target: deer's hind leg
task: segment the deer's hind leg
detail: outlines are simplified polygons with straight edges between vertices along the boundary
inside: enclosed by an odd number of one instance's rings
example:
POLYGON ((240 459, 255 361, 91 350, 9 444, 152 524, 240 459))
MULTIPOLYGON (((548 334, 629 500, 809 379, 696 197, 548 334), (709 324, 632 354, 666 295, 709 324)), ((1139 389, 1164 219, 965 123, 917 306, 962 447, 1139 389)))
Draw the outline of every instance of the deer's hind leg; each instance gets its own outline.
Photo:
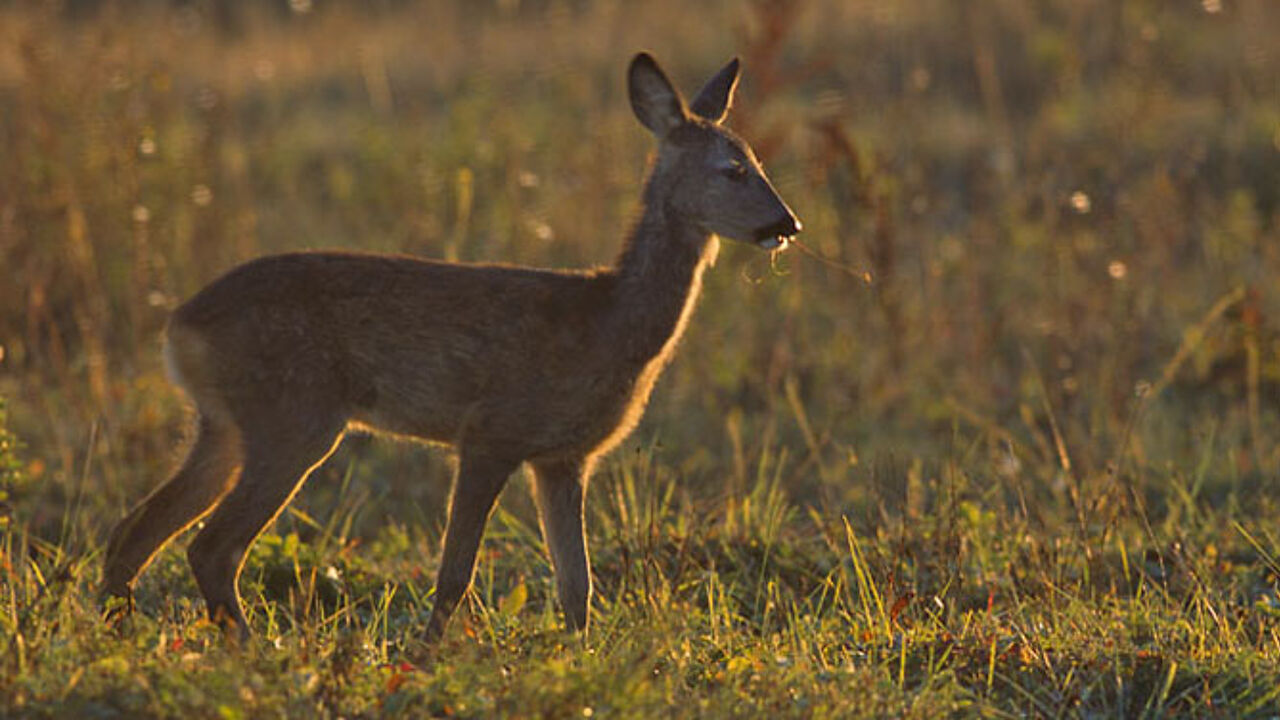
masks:
POLYGON ((308 410, 304 417, 276 410, 258 415, 243 430, 244 461, 239 481, 218 506, 188 549, 188 558, 212 620, 237 629, 243 637, 248 635, 248 626, 241 605, 237 584, 247 551, 265 527, 273 521, 314 469, 330 455, 340 440, 346 419, 338 413, 299 403, 308 410))
POLYGON ((588 627, 590 598, 592 591, 589 557, 585 540, 583 516, 586 484, 590 471, 590 462, 583 460, 534 461, 536 497, 544 538, 549 548, 557 581, 558 595, 570 629, 585 631, 588 627))
POLYGON ((184 462, 171 479, 153 492, 116 525, 109 540, 104 563, 102 596, 130 598, 133 582, 166 542, 205 515, 232 486, 239 461, 238 432, 227 424, 202 415, 198 420, 195 440, 184 462))

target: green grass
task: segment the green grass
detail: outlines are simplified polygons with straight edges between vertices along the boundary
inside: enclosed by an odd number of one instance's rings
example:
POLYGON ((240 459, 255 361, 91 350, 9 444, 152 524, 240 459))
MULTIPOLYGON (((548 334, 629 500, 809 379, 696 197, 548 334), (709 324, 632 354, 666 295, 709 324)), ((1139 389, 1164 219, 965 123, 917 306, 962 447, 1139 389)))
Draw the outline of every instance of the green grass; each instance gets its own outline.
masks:
POLYGON ((386 715, 607 717, 1274 716, 1280 713, 1280 132, 1280 13, 1269 4, 1119 2, 679 3, 390 3, 365 12, 319 3, 308 13, 236 5, 0 7, 0 715, 13 716, 369 717, 386 715), (805 222, 805 245, 837 266, 795 251, 777 259, 727 243, 687 336, 635 436, 600 465, 587 504, 597 592, 589 637, 565 634, 526 479, 514 477, 489 528, 473 592, 435 654, 422 647, 451 469, 445 453, 387 441, 350 437, 254 549, 241 584, 256 639, 230 648, 207 622, 177 540, 138 584, 139 612, 116 630, 101 623, 95 595, 106 532, 177 460, 185 431, 184 403, 160 369, 160 333, 169 309, 232 265, 268 252, 328 246, 563 267, 609 262, 636 207, 649 140, 628 109, 622 71, 637 49, 653 50, 687 91, 735 52, 744 57, 744 84, 731 123, 760 150, 780 191, 805 222))

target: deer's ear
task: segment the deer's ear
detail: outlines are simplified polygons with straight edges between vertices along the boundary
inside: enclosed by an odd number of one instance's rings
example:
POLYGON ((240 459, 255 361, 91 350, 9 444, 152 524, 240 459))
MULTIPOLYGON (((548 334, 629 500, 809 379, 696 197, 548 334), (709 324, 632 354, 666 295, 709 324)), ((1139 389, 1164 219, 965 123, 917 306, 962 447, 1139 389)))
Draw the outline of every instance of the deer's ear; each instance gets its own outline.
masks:
POLYGON ((735 57, 704 85, 691 104, 692 112, 710 121, 718 123, 722 121, 731 107, 739 76, 740 66, 739 60, 735 57))
POLYGON ((636 55, 630 65, 628 76, 629 97, 635 115, 643 125, 660 138, 665 137, 670 131, 687 121, 688 113, 684 101, 652 56, 643 52, 636 55))

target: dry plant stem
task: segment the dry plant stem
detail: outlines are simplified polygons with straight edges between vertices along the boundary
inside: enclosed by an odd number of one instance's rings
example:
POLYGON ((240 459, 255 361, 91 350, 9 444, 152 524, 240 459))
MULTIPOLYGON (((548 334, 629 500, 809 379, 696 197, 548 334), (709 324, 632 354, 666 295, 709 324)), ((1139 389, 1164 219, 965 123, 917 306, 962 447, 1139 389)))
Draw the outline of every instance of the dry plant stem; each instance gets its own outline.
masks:
POLYGON ((870 271, 858 268, 850 264, 842 263, 820 254, 798 239, 793 239, 790 244, 795 246, 804 254, 827 266, 837 270, 868 285, 874 281, 870 271))
POLYGON ((1247 292, 1245 287, 1237 287, 1219 298, 1209 310, 1197 322, 1182 333, 1182 340, 1173 358, 1164 366, 1158 379, 1145 393, 1145 397, 1156 398, 1167 388, 1183 365, 1203 341, 1212 325, 1230 309, 1244 300, 1247 292))

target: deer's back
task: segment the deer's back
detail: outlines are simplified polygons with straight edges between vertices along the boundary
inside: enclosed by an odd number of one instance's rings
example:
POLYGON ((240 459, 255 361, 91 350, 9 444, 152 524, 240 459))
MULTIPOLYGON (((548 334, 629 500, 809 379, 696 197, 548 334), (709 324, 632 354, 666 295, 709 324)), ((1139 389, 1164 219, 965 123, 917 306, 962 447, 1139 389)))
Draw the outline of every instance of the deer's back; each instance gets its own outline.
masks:
POLYGON ((198 361, 181 361, 185 353, 172 351, 179 376, 200 402, 202 392, 250 417, 264 407, 293 403, 304 413, 316 403, 336 404, 355 422, 396 433, 445 442, 468 440, 527 445, 526 454, 578 451, 604 441, 626 420, 638 390, 636 377, 644 368, 620 368, 612 356, 615 342, 603 320, 613 299, 613 275, 435 262, 408 257, 338 253, 308 253, 268 257, 243 265, 211 284, 176 311, 171 322, 171 344, 199 343, 198 361))

